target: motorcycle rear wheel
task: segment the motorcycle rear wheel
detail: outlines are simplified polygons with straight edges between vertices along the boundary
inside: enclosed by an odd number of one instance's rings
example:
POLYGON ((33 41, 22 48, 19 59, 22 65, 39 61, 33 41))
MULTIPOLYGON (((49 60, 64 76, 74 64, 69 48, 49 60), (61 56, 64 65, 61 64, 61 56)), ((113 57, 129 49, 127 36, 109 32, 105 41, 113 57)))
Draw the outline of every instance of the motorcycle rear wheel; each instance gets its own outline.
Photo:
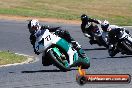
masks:
POLYGON ((44 66, 48 66, 53 64, 53 61, 47 56, 49 55, 45 56, 42 55, 42 65, 44 66))

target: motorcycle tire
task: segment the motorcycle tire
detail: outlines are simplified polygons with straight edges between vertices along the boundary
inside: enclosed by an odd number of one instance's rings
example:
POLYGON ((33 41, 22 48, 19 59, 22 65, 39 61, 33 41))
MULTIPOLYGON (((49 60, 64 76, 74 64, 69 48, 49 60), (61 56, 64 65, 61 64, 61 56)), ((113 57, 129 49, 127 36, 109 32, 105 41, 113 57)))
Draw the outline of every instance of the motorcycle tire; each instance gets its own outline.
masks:
POLYGON ((99 37, 99 40, 104 47, 108 48, 108 44, 106 44, 106 42, 101 38, 103 37, 99 37))
POLYGON ((127 52, 130 54, 132 54, 132 46, 130 42, 131 41, 125 40, 121 42, 123 43, 122 44, 127 52))
POLYGON ((47 54, 48 55, 50 59, 52 59, 54 65, 62 71, 65 72, 70 70, 70 67, 67 67, 62 64, 62 62, 60 62, 60 61, 55 58, 58 58, 54 55, 54 51, 52 49, 48 51, 47 54))
POLYGON ((44 66, 48 66, 53 64, 53 61, 47 56, 42 56, 42 65, 44 66))
POLYGON ((117 53, 111 50, 108 50, 109 56, 114 57, 117 53))

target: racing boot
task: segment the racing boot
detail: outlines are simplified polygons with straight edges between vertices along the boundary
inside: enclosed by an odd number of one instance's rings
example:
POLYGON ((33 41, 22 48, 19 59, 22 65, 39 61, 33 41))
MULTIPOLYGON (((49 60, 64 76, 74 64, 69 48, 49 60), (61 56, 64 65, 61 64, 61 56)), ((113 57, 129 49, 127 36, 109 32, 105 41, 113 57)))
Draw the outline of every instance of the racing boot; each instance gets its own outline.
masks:
POLYGON ((97 41, 93 39, 95 38, 91 35, 91 37, 89 37, 90 41, 88 42, 92 45, 93 44, 97 44, 97 41))
POLYGON ((36 51, 35 46, 36 45, 33 45, 34 53, 38 55, 40 54, 40 53, 36 51))
POLYGON ((88 42, 92 45, 93 44, 97 44, 97 41, 93 40, 91 40, 88 42))
POLYGON ((38 55, 41 54, 35 50, 37 49, 34 49, 34 53, 38 55))
POLYGON ((79 55, 79 57, 84 58, 86 58, 86 55, 81 48, 81 44, 80 46, 79 43, 75 41, 71 41, 72 44, 74 49, 77 50, 77 51, 79 55))

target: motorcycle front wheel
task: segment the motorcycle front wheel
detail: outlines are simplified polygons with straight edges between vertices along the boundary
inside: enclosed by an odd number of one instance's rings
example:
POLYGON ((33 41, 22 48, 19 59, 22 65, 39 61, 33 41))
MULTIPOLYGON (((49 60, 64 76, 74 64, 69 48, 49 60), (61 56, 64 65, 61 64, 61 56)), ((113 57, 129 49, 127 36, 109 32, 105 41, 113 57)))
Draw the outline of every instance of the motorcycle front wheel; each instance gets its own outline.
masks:
POLYGON ((52 49, 50 49, 47 53, 47 54, 49 57, 49 59, 52 59, 53 64, 62 71, 65 71, 63 72, 68 71, 70 70, 70 66, 67 65, 69 64, 65 62, 68 60, 64 60, 63 57, 58 56, 56 52, 52 49))
POLYGON ((112 50, 108 50, 109 56, 114 57, 117 53, 116 52, 112 50))
POLYGON ((125 40, 123 41, 122 42, 122 43, 126 51, 130 54, 132 54, 132 43, 130 41, 126 40, 125 40))

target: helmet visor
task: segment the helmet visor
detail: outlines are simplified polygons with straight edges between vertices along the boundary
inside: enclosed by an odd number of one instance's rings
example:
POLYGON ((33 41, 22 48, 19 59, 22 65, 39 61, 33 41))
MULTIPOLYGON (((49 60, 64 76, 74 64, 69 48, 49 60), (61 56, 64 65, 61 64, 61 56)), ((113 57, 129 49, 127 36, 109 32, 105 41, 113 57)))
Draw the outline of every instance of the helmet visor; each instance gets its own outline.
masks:
POLYGON ((32 30, 37 30, 38 26, 32 26, 32 28, 31 26, 32 30))

